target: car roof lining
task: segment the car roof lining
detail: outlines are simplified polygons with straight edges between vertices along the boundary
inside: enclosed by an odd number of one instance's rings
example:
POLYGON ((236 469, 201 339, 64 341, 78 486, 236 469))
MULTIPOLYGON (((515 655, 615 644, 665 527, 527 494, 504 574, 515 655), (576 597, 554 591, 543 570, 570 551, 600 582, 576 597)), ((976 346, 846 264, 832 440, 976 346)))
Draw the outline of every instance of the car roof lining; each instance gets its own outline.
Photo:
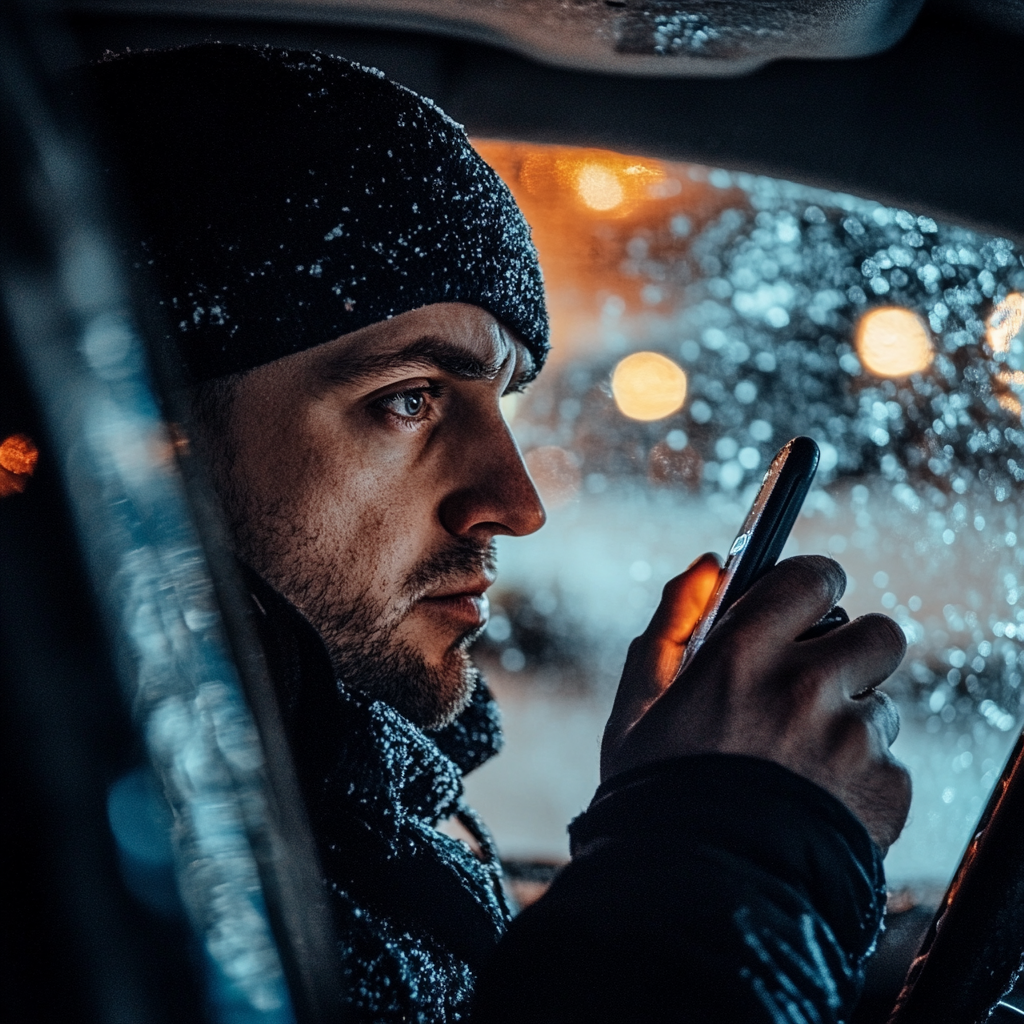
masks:
POLYGON ((215 18, 151 12, 152 4, 118 3, 116 12, 81 2, 67 8, 67 17, 86 60, 110 50, 171 46, 203 41, 254 42, 326 51, 381 68, 389 76, 434 99, 473 135, 531 142, 583 145, 751 171, 876 200, 1024 241, 1024 120, 1019 117, 1019 36, 984 21, 929 5, 894 47, 857 59, 779 59, 747 74, 724 77, 660 77, 581 70, 537 61, 505 47, 442 32, 347 24, 326 18, 223 16, 215 18))

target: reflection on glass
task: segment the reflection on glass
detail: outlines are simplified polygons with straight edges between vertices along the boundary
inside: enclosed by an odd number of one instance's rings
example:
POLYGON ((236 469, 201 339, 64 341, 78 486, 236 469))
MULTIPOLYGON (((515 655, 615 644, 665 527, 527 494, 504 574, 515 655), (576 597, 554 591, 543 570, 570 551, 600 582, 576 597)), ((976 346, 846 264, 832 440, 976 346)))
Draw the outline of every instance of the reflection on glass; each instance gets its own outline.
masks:
POLYGON ((24 492, 37 464, 39 453, 35 442, 27 435, 18 433, 7 437, 0 445, 0 498, 24 492))
POLYGON ((911 824, 889 855, 887 869, 893 881, 943 881, 952 870, 1021 722, 1024 629, 1024 546, 1018 544, 1024 453, 1020 393, 1024 393, 1024 342, 1012 314, 1024 289, 1020 249, 1012 243, 872 202, 751 175, 568 148, 484 142, 481 151, 508 183, 531 223, 549 288, 554 348, 548 368, 518 403, 513 428, 544 493, 558 491, 545 528, 529 538, 499 539, 501 572, 492 596, 493 624, 477 648, 478 659, 503 700, 508 737, 507 753, 466 779, 509 857, 565 857, 565 823, 589 801, 597 780, 597 744, 628 642, 646 626, 664 583, 703 550, 725 550, 775 449, 795 433, 811 434, 822 448, 821 468, 787 552, 829 552, 843 563, 851 581, 843 603, 853 615, 884 610, 905 629, 910 651, 889 689, 900 702, 904 725, 896 750, 915 774, 911 824), (685 375, 685 402, 655 418, 625 416, 615 370, 639 355, 655 354, 685 375), (625 193, 622 204, 604 213, 583 205, 571 170, 587 162, 613 169, 625 193), (890 309, 887 369, 866 346, 890 309))
POLYGON ((580 485, 579 460, 573 453, 557 446, 550 445, 533 448, 527 453, 525 459, 530 474, 544 502, 548 509, 559 508, 576 496, 580 485))

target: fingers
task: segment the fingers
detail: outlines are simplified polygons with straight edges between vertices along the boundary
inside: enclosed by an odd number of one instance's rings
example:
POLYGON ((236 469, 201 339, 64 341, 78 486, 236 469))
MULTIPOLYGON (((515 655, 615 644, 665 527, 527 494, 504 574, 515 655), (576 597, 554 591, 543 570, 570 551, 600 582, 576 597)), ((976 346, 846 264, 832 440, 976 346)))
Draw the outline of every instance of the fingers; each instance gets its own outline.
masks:
POLYGON ((835 629, 850 622, 850 616, 842 606, 836 605, 808 630, 795 639, 800 642, 823 636, 835 629))
POLYGON ((849 729, 861 736, 860 748, 857 756, 861 758, 889 758, 889 749, 898 736, 900 725, 900 717, 897 705, 888 694, 872 689, 846 703, 844 708, 835 718, 837 730, 849 729))
POLYGON ((666 583, 661 600, 647 629, 630 647, 620 692, 626 689, 644 709, 669 685, 677 672, 684 648, 717 582, 721 563, 717 555, 708 552, 695 560, 685 572, 666 583))
POLYGON ((821 619, 840 599, 846 587, 846 575, 837 562, 824 556, 798 556, 781 562, 767 573, 732 606, 714 632, 735 634, 730 641, 764 651, 782 649, 821 619))
POLYGON ((900 627, 889 617, 879 614, 869 614, 847 623, 818 638, 800 643, 801 661, 814 666, 821 677, 832 680, 849 697, 855 697, 881 684, 895 671, 905 655, 907 644, 905 635, 900 627))
POLYGON ((867 826, 869 833, 884 855, 900 835, 908 817, 912 796, 912 782, 909 772, 903 764, 890 756, 879 768, 873 780, 873 785, 867 786, 861 796, 869 796, 865 807, 858 810, 862 816, 866 811, 869 816, 867 826))
POLYGON ((677 673, 687 641, 717 583, 721 562, 717 555, 709 553, 701 556, 683 573, 666 584, 661 601, 647 629, 630 646, 605 738, 606 745, 614 745, 643 715, 671 683, 677 673))
POLYGON ((731 607, 678 681, 674 682, 685 646, 719 578, 719 561, 709 554, 668 584, 649 627, 631 646, 602 747, 602 779, 652 760, 713 749, 771 759, 826 788, 858 815, 883 851, 899 835, 909 808, 910 777, 889 750, 899 731, 899 717, 892 700, 874 690, 895 670, 907 649, 903 632, 889 617, 869 615, 810 639, 798 639, 836 605, 845 587, 845 575, 835 561, 821 557, 799 557, 781 562, 731 607))
POLYGON ((899 715, 895 703, 887 695, 872 689, 858 697, 843 699, 843 706, 828 716, 829 726, 820 732, 827 745, 816 752, 805 774, 831 792, 857 815, 883 854, 899 835, 905 823, 910 808, 911 782, 907 769, 893 756, 890 747, 899 732, 899 715))
POLYGON ((663 591, 662 599, 644 635, 657 642, 678 645, 686 644, 717 584, 722 562, 718 555, 713 553, 705 553, 698 558, 681 574, 668 582, 663 591))

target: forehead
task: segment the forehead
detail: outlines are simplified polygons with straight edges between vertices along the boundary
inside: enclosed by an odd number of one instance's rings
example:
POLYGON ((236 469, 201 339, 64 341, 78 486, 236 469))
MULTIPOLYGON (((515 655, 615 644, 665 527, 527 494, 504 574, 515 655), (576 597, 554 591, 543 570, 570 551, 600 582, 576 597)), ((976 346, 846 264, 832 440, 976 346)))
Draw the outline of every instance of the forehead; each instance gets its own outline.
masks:
POLYGON ((512 363, 511 384, 531 378, 534 373, 533 358, 521 341, 486 310, 470 304, 446 303, 426 306, 348 334, 304 353, 308 368, 325 379, 338 383, 352 383, 399 367, 439 369, 470 379, 494 379, 512 363))

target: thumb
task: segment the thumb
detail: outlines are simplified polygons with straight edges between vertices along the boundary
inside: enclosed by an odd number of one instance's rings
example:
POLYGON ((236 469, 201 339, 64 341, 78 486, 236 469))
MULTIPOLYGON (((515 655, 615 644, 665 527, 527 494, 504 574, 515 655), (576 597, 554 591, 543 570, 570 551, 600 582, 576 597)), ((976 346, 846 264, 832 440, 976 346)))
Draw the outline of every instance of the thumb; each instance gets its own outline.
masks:
POLYGON ((717 584, 722 564, 719 555, 712 553, 705 553, 699 557, 680 575, 668 581, 664 588, 661 601, 653 616, 650 624, 640 639, 669 649, 678 648, 678 657, 682 657, 683 650, 717 584))
POLYGON ((606 742, 617 743, 672 683, 678 671, 687 642, 713 592, 720 573, 721 561, 716 554, 706 553, 693 562, 687 570, 667 583, 660 602, 648 627, 630 646, 616 698, 606 732, 606 742))

